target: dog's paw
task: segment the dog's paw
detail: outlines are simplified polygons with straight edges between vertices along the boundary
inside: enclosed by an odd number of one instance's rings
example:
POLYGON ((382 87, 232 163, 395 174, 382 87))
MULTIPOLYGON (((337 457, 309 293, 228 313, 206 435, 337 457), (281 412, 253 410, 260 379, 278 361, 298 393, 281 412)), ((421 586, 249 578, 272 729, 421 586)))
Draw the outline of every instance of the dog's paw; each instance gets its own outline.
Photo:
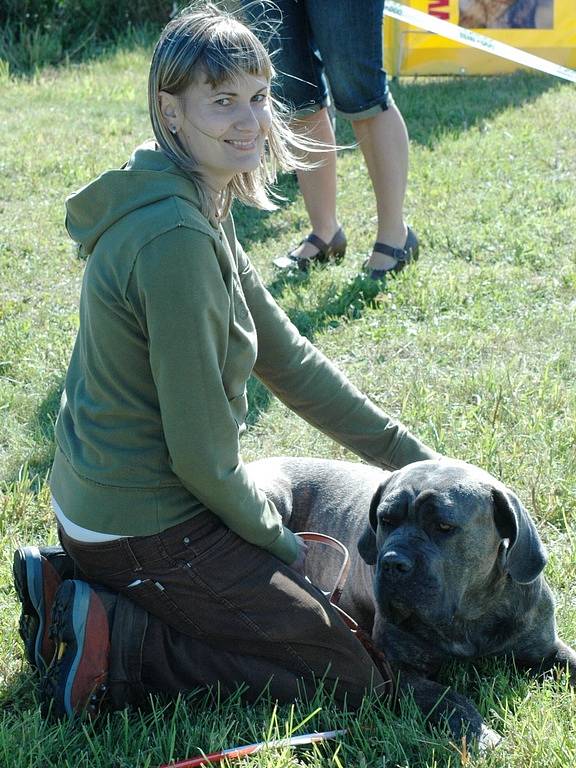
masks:
POLYGON ((480 753, 485 753, 493 749, 501 743, 503 737, 495 731, 482 724, 477 740, 477 748, 480 753))

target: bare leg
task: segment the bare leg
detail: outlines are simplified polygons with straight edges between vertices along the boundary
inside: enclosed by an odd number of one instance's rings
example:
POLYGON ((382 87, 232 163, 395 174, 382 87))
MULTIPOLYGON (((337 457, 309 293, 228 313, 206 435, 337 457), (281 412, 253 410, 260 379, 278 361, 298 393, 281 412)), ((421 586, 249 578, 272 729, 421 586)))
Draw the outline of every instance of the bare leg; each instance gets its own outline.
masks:
MULTIPOLYGON (((340 227, 336 215, 336 151, 305 153, 304 159, 321 164, 314 169, 297 171, 297 177, 304 202, 311 224, 313 233, 328 244, 340 227)), ((294 119, 291 126, 296 133, 329 145, 335 145, 335 138, 327 109, 324 108, 316 112, 294 119)), ((294 255, 304 258, 313 257, 317 252, 317 248, 308 242, 293 250, 294 255)))
MULTIPOLYGON (((395 104, 391 103, 387 111, 383 111, 372 117, 353 121, 353 129, 366 163, 376 198, 378 225, 377 240, 393 247, 404 247, 407 235, 407 228, 403 218, 403 209, 408 173, 408 134, 403 118, 395 104)), ((370 268, 387 270, 395 266, 396 260, 388 255, 373 252, 367 264, 370 268)))

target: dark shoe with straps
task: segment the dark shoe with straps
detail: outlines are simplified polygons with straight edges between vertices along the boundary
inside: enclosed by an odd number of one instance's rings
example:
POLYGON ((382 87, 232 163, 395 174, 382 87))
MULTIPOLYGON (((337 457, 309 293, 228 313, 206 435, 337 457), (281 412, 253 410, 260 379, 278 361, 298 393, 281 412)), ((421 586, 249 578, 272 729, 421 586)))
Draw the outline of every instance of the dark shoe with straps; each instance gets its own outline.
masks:
POLYGON ((110 644, 108 615, 104 604, 96 592, 85 582, 78 580, 65 580, 58 590, 54 601, 50 634, 56 649, 53 660, 42 678, 40 687, 43 709, 46 713, 51 712, 58 717, 73 717, 84 715, 92 718, 98 714, 103 697, 107 693, 110 644))
POLYGON ((368 274, 371 279, 376 280, 380 280, 391 274, 396 274, 403 270, 409 263, 418 259, 419 253, 419 242, 417 237, 412 229, 408 226, 408 234, 403 248, 394 248, 386 244, 378 242, 374 244, 373 251, 392 257, 396 260, 396 264, 387 269, 372 269, 368 264, 368 259, 363 265, 363 271, 368 274))
POLYGON ((347 241, 342 228, 339 228, 331 241, 327 243, 313 233, 310 234, 300 242, 298 247, 305 243, 309 243, 317 248, 317 252, 309 257, 305 257, 299 256, 294 253, 296 249, 283 256, 276 258, 272 263, 278 268, 282 270, 298 270, 307 272, 312 265, 317 263, 324 264, 331 262, 338 263, 344 258, 347 245, 347 241))

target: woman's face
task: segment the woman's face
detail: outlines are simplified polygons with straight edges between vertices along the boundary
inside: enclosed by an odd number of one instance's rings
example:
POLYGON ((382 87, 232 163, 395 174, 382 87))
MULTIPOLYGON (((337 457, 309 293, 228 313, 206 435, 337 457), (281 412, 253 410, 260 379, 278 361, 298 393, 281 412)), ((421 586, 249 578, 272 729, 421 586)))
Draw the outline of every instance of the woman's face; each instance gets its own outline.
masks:
POLYGON ((202 74, 179 96, 160 92, 161 109, 169 128, 176 127, 178 136, 184 148, 198 164, 198 169, 211 189, 219 191, 238 173, 255 170, 259 165, 271 121, 269 98, 269 83, 265 76, 242 74, 213 88, 202 74))

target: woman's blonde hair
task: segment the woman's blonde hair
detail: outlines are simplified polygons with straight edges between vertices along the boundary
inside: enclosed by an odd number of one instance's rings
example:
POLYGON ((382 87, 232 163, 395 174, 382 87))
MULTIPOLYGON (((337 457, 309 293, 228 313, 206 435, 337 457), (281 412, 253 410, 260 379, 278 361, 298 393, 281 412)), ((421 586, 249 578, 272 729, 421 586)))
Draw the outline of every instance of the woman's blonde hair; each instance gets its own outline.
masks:
MULTIPOLYGON (((214 215, 214 207, 194 158, 185 152, 177 136, 171 133, 160 109, 159 92, 163 91, 176 95, 182 93, 202 71, 208 82, 215 87, 242 74, 259 75, 271 81, 274 75, 274 70, 268 53, 254 33, 232 15, 221 10, 212 3, 197 3, 186 8, 164 28, 154 50, 150 68, 148 90, 149 112, 156 141, 164 153, 180 167, 188 172, 198 189, 204 215, 214 215)), ((314 151, 314 142, 295 136, 285 123, 279 106, 270 96, 271 125, 267 138, 267 148, 257 170, 236 174, 223 192, 220 215, 226 216, 235 197, 247 204, 269 210, 276 206, 270 199, 270 185, 275 181, 277 170, 289 170, 311 166, 297 158, 291 148, 314 151)))

